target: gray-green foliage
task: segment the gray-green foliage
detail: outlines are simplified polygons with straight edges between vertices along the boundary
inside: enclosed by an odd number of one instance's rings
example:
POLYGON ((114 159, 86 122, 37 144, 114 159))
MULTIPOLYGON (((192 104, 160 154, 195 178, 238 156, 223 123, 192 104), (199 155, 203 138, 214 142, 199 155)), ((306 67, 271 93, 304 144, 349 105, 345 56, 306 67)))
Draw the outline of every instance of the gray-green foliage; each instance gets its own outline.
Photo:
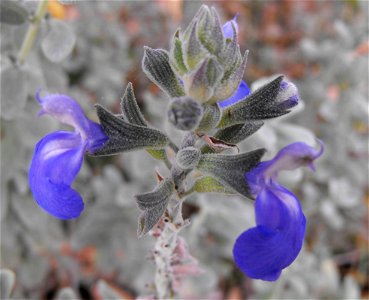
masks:
POLYGON ((9 299, 13 288, 14 288, 15 280, 15 274, 13 271, 6 269, 0 269, 0 298, 3 299, 9 299))
POLYGON ((121 118, 112 114, 100 105, 96 105, 97 114, 104 130, 109 139, 101 148, 95 151, 94 155, 99 156, 104 155, 108 155, 145 148, 154 148, 159 149, 164 147, 168 144, 168 140, 165 134, 162 133, 158 130, 142 126, 132 124, 125 121, 121 118))
POLYGON ((265 149, 260 149, 251 152, 235 155, 227 155, 205 154, 201 157, 197 167, 201 171, 212 176, 226 186, 247 197, 252 198, 247 181, 244 176, 244 174, 256 166, 265 152, 265 149))
POLYGON ((1 70, 1 117, 7 120, 10 120, 16 117, 17 115, 25 106, 28 94, 28 77, 26 72, 24 68, 18 67, 9 66, 1 70))
POLYGON ((60 21, 51 20, 49 25, 48 32, 45 37, 42 41, 41 46, 44 54, 50 61, 55 63, 60 62, 66 58, 72 51, 75 45, 76 41, 76 37, 74 33, 69 26, 69 25, 64 22, 60 21))
POLYGON ((142 194, 136 196, 136 200, 139 208, 142 212, 139 217, 138 228, 138 236, 140 237, 149 232, 158 222, 164 213, 171 197, 174 191, 174 183, 171 179, 166 179, 161 182, 158 185, 153 191, 148 193, 142 194))
POLYGON ((17 2, 18 1, 3 0, 0 4, 0 22, 3 23, 11 25, 20 25, 24 23, 27 19, 29 15, 28 12, 23 5, 17 2))

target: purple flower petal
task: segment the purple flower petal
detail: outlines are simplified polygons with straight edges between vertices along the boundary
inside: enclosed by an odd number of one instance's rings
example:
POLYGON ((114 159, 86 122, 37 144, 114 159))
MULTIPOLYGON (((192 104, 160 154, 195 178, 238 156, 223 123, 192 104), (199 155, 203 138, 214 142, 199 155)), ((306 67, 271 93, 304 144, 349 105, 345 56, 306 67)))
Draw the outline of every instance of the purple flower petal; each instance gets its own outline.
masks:
POLYGON ((59 120, 60 122, 74 127, 77 132, 81 134, 82 140, 88 140, 87 151, 91 153, 95 150, 103 145, 108 139, 104 133, 100 125, 88 119, 80 106, 75 100, 68 96, 60 94, 51 94, 41 98, 39 92, 36 92, 36 100, 41 104, 42 108, 39 115, 48 114, 59 120))
POLYGON ((63 123, 74 127, 78 132, 85 133, 89 131, 89 121, 86 117, 82 109, 78 103, 73 99, 68 96, 60 94, 53 94, 47 95, 41 98, 39 92, 35 94, 37 101, 41 104, 42 108, 40 114, 48 114, 63 123))
POLYGON ((231 105, 236 103, 244 99, 250 94, 250 90, 245 81, 241 80, 240 84, 238 88, 234 94, 229 98, 218 103, 221 108, 224 108, 231 105))
POLYGON ((223 25, 223 32, 224 36, 227 40, 227 38, 233 39, 233 36, 238 34, 238 25, 236 21, 237 19, 237 14, 233 19, 227 22, 223 25), (234 28, 237 31, 235 32, 234 33, 234 28), (233 23, 233 27, 232 25, 233 23))
POLYGON ((311 166, 315 160, 321 156, 324 150, 324 147, 322 142, 318 140, 321 149, 317 150, 303 142, 299 142, 293 143, 287 146, 280 150, 273 160, 269 161, 269 167, 264 171, 264 175, 266 178, 270 177, 274 177, 278 176, 278 172, 285 170, 293 170, 303 166, 311 166))
POLYGON ((273 281, 278 279, 282 270, 288 266, 294 261, 302 247, 304 237, 306 221, 301 209, 298 199, 290 192, 278 184, 275 184, 271 187, 266 187, 258 194, 255 204, 255 210, 257 226, 246 231, 239 236, 235 243, 233 251, 235 262, 240 269, 251 278, 273 281))
POLYGON ((274 181, 278 175, 279 172, 285 170, 292 170, 304 166, 308 166, 312 169, 314 169, 313 162, 322 155, 324 148, 323 144, 319 139, 320 149, 317 150, 303 142, 299 142, 293 143, 281 149, 275 157, 271 160, 262 162, 256 167, 246 174, 245 175, 246 179, 250 186, 253 194, 257 194, 260 189, 274 181))
POLYGON ((79 134, 74 132, 57 131, 44 137, 36 146, 29 171, 29 184, 35 200, 45 211, 54 216, 61 219, 69 219, 78 217, 83 210, 84 206, 81 196, 70 186, 80 169, 82 164, 85 147, 79 134))

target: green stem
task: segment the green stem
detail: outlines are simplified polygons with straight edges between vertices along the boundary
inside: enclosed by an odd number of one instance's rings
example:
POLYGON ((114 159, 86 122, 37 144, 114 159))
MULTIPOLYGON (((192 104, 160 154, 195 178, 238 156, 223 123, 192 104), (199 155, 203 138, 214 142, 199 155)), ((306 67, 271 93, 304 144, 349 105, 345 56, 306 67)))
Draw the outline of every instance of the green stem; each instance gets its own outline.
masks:
POLYGON ((21 48, 18 54, 18 60, 19 64, 23 64, 33 46, 36 37, 40 26, 39 26, 47 11, 47 6, 48 0, 41 0, 38 5, 35 15, 35 16, 30 25, 27 32, 22 44, 21 48))
POLYGON ((196 192, 195 187, 195 185, 191 186, 188 190, 185 191, 181 194, 179 196, 180 199, 186 198, 192 194, 196 192))
POLYGON ((163 160, 165 164, 169 171, 170 169, 171 171, 172 165, 169 159, 167 154, 165 152, 165 156, 163 160))

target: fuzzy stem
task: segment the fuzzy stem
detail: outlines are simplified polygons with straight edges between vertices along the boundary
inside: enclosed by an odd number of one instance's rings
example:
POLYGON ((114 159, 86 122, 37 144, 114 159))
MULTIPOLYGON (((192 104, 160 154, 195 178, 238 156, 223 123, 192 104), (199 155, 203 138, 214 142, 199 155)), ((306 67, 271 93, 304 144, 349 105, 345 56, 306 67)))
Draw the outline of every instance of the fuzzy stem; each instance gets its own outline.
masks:
POLYGON ((19 64, 23 64, 33 46, 36 37, 40 26, 39 26, 47 11, 47 8, 48 0, 41 0, 38 5, 35 15, 23 41, 21 48, 18 54, 18 60, 19 64))
MULTIPOLYGON (((175 298, 177 292, 175 287, 176 275, 173 266, 177 264, 175 250, 178 244, 180 231, 189 224, 189 220, 184 220, 182 214, 182 204, 186 197, 184 183, 186 177, 190 171, 179 168, 175 162, 171 169, 171 175, 177 191, 169 203, 165 214, 158 223, 156 230, 156 234, 154 234, 157 238, 154 248, 154 258, 156 266, 155 281, 156 293, 157 299, 171 299, 175 298)), ((184 137, 181 144, 181 148, 186 147, 195 143, 197 138, 191 133, 184 137)), ((177 146, 170 140, 170 146, 174 152, 178 153, 179 150, 177 146)))
POLYGON ((168 215, 163 217, 161 230, 154 247, 154 257, 156 266, 155 281, 156 290, 158 299, 173 299, 176 295, 174 285, 173 262, 175 258, 174 251, 177 245, 178 234, 181 229, 186 226, 186 222, 183 220, 181 210, 182 206, 178 199, 172 199, 171 204, 174 205, 172 209, 168 209, 168 215))

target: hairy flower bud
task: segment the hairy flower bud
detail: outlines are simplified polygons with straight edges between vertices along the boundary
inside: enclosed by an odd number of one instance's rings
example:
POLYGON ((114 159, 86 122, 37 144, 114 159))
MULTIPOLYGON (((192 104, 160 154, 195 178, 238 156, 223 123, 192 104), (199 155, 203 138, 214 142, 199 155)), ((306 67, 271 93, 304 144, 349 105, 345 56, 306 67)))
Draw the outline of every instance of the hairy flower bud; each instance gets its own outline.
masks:
POLYGON ((219 17, 214 8, 203 5, 184 31, 178 30, 174 36, 171 43, 171 48, 169 52, 169 62, 173 70, 183 83, 185 92, 195 100, 201 103, 209 103, 213 104, 229 98, 235 93, 241 82, 246 65, 247 53, 242 57, 237 40, 237 24, 235 18, 222 26, 219 17))
POLYGON ((197 164, 200 158, 200 150, 197 149, 193 147, 187 147, 183 149, 182 149, 177 153, 176 158, 177 163, 180 168, 185 169, 193 169, 197 164))
POLYGON ((169 120, 177 129, 187 131, 191 131, 197 128, 200 122, 203 112, 203 108, 200 104, 189 97, 180 97, 178 98, 174 98, 171 103, 169 108, 168 115, 169 120))

